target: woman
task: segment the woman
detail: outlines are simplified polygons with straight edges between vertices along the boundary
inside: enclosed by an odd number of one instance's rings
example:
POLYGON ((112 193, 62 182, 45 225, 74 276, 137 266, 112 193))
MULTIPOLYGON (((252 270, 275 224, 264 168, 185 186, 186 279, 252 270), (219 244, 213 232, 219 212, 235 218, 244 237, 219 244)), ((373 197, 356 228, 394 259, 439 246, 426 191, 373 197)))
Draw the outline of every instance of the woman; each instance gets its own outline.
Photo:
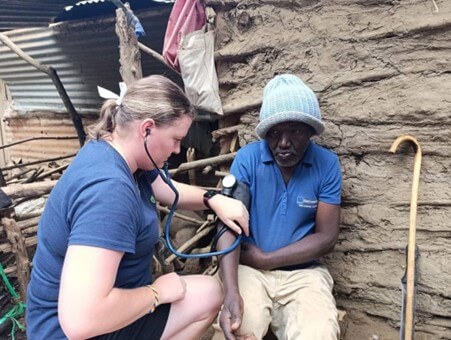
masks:
MULTIPOLYGON (((180 152, 180 143, 187 133, 194 117, 194 109, 179 87, 163 76, 151 76, 137 81, 120 101, 106 100, 101 110, 99 122, 90 128, 91 141, 82 148, 52 191, 39 224, 37 249, 33 262, 33 269, 28 291, 27 306, 27 339, 83 339, 95 337, 105 339, 198 339, 215 317, 222 303, 222 290, 215 278, 198 275, 180 277, 174 273, 162 275, 152 283, 151 272, 152 252, 158 236, 158 221, 155 199, 168 206, 173 202, 174 194, 158 174, 156 167, 161 167, 171 154, 180 152)), ((180 194, 179 207, 183 209, 204 210, 208 204, 224 222, 235 231, 248 233, 248 213, 242 203, 221 195, 213 196, 205 203, 202 189, 174 182, 180 194)))

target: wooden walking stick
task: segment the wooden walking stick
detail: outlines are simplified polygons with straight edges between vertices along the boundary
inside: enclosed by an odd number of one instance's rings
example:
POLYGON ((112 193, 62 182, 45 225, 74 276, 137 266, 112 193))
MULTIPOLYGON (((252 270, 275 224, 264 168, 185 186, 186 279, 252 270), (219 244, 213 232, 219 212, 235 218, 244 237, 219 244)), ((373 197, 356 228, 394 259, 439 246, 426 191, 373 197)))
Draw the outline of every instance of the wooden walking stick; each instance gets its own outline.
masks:
POLYGON ((395 140, 390 148, 390 152, 395 153, 400 144, 407 141, 412 143, 415 151, 413 178, 410 209, 410 214, 409 237, 407 251, 407 294, 404 306, 404 296, 403 299, 403 308, 401 318, 400 340, 409 340, 413 339, 414 329, 414 306, 416 269, 416 247, 415 243, 416 231, 416 222, 418 195, 419 180, 422 156, 421 148, 417 140, 412 135, 402 135, 395 140), (405 319, 405 323, 401 321, 405 319))

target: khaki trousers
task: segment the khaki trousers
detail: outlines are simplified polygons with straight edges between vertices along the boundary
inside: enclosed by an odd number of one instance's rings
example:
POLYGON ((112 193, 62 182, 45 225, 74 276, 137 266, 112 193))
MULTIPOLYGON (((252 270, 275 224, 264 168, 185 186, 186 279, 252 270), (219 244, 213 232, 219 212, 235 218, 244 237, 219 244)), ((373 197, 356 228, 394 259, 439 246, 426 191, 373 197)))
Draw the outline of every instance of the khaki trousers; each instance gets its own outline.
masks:
MULTIPOLYGON (((244 302, 244 313, 240 334, 252 334, 258 339, 262 339, 270 327, 278 339, 297 340, 333 340, 339 338, 338 314, 334 298, 332 294, 333 280, 328 270, 323 266, 317 266, 312 268, 289 271, 278 270, 268 271, 257 270, 240 264, 238 274, 240 292, 244 302)), ((213 340, 225 339, 217 321, 214 326, 215 332, 213 340)))

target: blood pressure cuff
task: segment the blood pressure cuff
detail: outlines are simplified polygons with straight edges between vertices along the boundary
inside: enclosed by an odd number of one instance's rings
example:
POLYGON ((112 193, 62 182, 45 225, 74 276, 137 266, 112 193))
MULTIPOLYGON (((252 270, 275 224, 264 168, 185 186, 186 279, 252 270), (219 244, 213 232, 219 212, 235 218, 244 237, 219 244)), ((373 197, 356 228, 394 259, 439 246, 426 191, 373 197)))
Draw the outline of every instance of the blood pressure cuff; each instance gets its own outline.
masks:
POLYGON ((243 182, 237 180, 237 182, 232 194, 232 197, 236 199, 241 201, 246 207, 248 209, 249 209, 250 201, 250 190, 248 186, 248 185, 243 182))

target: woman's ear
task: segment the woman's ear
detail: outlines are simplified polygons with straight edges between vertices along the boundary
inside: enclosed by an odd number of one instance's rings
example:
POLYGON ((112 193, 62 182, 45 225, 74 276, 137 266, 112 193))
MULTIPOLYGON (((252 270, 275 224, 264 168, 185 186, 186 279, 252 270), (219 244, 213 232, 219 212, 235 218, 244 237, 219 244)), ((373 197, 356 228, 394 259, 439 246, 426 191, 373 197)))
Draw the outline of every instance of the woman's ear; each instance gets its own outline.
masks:
POLYGON ((152 133, 152 130, 155 126, 155 121, 152 119, 148 118, 148 119, 143 120, 140 125, 140 132, 143 137, 144 138, 148 136, 152 133))

